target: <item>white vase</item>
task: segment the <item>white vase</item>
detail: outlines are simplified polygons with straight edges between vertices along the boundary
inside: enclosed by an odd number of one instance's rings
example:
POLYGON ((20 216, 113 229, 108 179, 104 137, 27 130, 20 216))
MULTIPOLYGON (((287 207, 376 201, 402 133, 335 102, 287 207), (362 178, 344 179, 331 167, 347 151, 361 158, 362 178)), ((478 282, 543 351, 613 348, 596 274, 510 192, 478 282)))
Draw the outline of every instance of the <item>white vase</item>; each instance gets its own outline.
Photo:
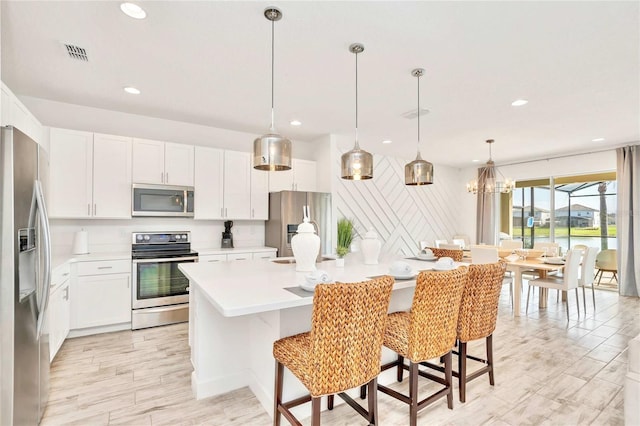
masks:
POLYGON ((298 226, 296 235, 294 235, 291 241, 291 246, 296 262, 296 271, 303 272, 310 272, 316 270, 316 261, 320 248, 320 237, 316 234, 313 226, 305 217, 305 222, 304 222, 298 226))
POLYGON ((370 265, 374 265, 378 264, 378 260, 381 248, 381 243, 376 234, 371 228, 365 235, 361 242, 360 247, 364 260, 364 264, 370 265))
POLYGON ((335 266, 338 267, 344 267, 345 263, 345 261, 344 257, 340 257, 335 259, 335 266))

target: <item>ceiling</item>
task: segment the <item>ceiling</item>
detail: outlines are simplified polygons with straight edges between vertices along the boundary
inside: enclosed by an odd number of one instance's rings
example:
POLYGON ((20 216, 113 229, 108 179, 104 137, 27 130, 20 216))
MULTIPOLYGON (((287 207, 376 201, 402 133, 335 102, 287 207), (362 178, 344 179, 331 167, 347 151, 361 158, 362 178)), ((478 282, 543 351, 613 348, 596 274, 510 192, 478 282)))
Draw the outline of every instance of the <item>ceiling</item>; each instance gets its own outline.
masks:
POLYGON ((469 168, 473 159, 487 161, 489 154, 485 139, 494 138, 493 158, 498 164, 569 153, 594 151, 640 141, 640 49, 639 2, 475 2, 199 1, 139 1, 148 14, 145 20, 130 19, 119 10, 119 1, 1 1, 1 78, 19 96, 33 97, 259 134, 266 133, 270 119, 270 92, 271 24, 263 16, 264 8, 275 5, 283 11, 283 19, 275 23, 275 111, 277 131, 300 144, 330 133, 355 137, 355 56, 347 48, 352 42, 363 42, 366 51, 359 55, 359 138, 362 148, 380 154, 412 159, 416 154, 417 120, 402 117, 417 108, 417 79, 409 74, 414 67, 426 68, 421 81, 420 103, 429 113, 421 117, 421 153, 431 162, 469 168), (70 59, 65 50, 64 42, 86 48, 89 62, 70 59), (137 86, 141 95, 125 94, 124 86, 137 86), (510 102, 522 97, 530 103, 514 108, 510 102), (301 120, 303 126, 291 127, 291 119, 301 120))

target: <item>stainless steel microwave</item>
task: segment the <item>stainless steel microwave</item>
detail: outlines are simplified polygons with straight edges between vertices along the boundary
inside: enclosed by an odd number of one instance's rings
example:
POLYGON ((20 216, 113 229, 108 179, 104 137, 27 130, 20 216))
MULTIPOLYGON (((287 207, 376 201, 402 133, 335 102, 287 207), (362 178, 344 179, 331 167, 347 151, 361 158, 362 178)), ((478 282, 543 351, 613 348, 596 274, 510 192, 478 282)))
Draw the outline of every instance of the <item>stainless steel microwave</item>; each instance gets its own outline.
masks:
POLYGON ((142 184, 132 184, 132 216, 151 216, 194 217, 194 188, 187 186, 159 185, 142 184))

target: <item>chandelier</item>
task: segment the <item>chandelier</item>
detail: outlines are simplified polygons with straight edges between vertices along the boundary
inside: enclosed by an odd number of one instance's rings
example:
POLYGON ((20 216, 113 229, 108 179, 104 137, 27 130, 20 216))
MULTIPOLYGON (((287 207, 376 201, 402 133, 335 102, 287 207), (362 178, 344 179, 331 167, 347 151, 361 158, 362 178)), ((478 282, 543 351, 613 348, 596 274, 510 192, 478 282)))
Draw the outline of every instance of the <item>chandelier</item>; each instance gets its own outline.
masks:
POLYGON ((467 183, 467 191, 474 194, 481 193, 510 193, 515 187, 515 181, 509 178, 505 178, 496 166, 491 157, 491 146, 494 142, 493 138, 486 141, 489 146, 489 152, 490 156, 484 168, 480 169, 480 172, 478 178, 472 180, 467 183))

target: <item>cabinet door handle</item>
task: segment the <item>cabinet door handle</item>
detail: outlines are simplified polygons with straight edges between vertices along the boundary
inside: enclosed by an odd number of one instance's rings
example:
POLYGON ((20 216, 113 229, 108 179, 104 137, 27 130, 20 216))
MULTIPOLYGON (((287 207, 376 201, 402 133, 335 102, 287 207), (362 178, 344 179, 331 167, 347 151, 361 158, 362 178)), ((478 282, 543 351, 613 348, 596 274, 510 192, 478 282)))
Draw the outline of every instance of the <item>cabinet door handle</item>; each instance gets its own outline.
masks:
POLYGON ((67 272, 65 273, 63 273, 62 276, 64 277, 69 275, 69 273, 67 272))
POLYGON ((101 266, 96 269, 104 270, 107 269, 111 269, 114 267, 110 266, 101 266))
POLYGON ((91 207, 90 203, 86 206, 88 207, 87 212, 87 216, 90 216, 91 214, 91 207))
POLYGON ((63 299, 67 301, 69 300, 69 287, 66 287, 64 290, 64 295, 63 299))
POLYGON ((167 183, 168 185, 169 181, 169 177, 168 172, 164 173, 166 174, 166 179, 165 183, 167 183))
POLYGON ((206 261, 208 262, 218 262, 221 260, 217 259, 213 259, 211 260, 206 261))
POLYGON ((165 183, 164 172, 161 172, 161 183, 165 183))
POLYGON ((127 287, 129 290, 130 286, 130 278, 128 275, 127 280, 127 287))
POLYGON ((247 260, 247 258, 237 258, 234 260, 247 260))
POLYGON ((221 212, 220 216, 223 217, 224 217, 224 212, 222 206, 221 208, 221 212))
POLYGON ((94 204, 94 216, 98 215, 97 214, 97 204, 94 204))
POLYGON ((228 211, 226 207, 224 209, 225 213, 224 215, 226 219, 227 216, 228 218, 228 211))

